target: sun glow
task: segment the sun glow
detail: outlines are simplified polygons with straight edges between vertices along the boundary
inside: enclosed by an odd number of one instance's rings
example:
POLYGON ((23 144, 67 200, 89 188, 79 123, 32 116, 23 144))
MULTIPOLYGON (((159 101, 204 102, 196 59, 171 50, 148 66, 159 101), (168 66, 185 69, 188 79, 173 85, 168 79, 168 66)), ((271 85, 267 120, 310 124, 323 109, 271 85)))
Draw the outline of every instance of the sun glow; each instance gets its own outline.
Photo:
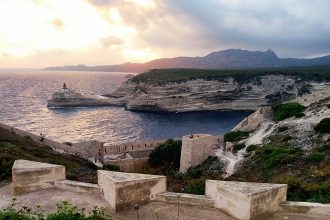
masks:
MULTIPOLYGON (((113 52, 120 53, 122 58, 127 59, 126 61, 147 61, 157 56, 150 49, 134 50, 134 38, 138 32, 134 27, 126 24, 117 8, 109 6, 106 11, 107 15, 91 5, 88 1, 78 0, 39 0, 23 1, 3 0, 0 3, 0 57, 1 59, 0 66, 7 62, 4 60, 15 59, 20 60, 38 56, 46 53, 60 56, 64 53, 77 57, 77 52, 86 53, 86 56, 95 55, 93 50, 104 51, 105 56, 113 52), (106 45, 104 39, 110 39, 106 45)), ((143 0, 133 2, 139 7, 154 7, 153 1, 143 0)), ((108 59, 111 64, 111 56, 108 59)))

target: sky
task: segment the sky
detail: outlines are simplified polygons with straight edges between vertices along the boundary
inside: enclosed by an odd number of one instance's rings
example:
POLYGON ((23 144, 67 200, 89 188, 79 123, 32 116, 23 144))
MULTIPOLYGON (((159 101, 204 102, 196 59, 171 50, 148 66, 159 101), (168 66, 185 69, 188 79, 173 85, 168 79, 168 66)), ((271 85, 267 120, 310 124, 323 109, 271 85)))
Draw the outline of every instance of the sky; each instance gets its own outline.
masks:
POLYGON ((270 48, 276 52, 279 57, 301 57, 308 58, 330 54, 330 0, 172 0, 0 0, 0 68, 39 67, 83 64, 92 65, 120 64, 126 62, 145 62, 150 60, 164 57, 187 56, 203 56, 213 51, 235 48, 264 51, 270 48))

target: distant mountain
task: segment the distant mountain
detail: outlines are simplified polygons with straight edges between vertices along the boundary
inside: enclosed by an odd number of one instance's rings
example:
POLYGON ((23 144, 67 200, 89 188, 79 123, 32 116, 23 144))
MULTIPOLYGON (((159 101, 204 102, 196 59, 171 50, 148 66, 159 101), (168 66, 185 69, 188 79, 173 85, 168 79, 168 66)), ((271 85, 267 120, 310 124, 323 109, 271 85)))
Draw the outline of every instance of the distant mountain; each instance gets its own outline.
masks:
POLYGON ((203 57, 186 57, 164 58, 154 60, 144 63, 125 63, 118 65, 87 66, 86 65, 47 67, 45 70, 70 71, 96 71, 119 72, 142 72, 151 69, 174 68, 190 68, 213 69, 235 69, 269 67, 278 67, 301 66, 326 65, 330 65, 330 55, 310 59, 288 58, 279 58, 273 50, 268 50, 263 52, 259 51, 252 51, 237 49, 228 49, 223 51, 213 52, 203 57))

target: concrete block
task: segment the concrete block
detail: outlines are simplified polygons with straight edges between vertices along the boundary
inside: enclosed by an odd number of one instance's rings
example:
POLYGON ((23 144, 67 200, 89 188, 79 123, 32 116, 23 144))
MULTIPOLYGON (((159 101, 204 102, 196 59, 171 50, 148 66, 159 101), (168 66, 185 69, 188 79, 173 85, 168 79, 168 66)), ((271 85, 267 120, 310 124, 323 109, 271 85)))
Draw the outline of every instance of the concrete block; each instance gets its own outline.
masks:
POLYGON ((60 165, 56 165, 25 160, 16 160, 13 166, 12 170, 13 190, 13 194, 20 194, 40 190, 46 189, 54 187, 55 181, 65 180, 65 167, 60 165))
POLYGON ((62 181, 55 181, 55 188, 66 191, 76 192, 81 193, 86 193, 99 195, 100 193, 100 189, 98 185, 96 184, 87 183, 74 181, 66 180, 62 181))
POLYGON ((208 198, 204 195, 187 194, 183 193, 165 192, 166 193, 157 194, 156 197, 156 201, 169 203, 176 204, 184 205, 195 206, 206 208, 212 208, 214 203, 212 199, 208 198))
POLYGON ((214 206, 224 212, 238 219, 246 220, 253 219, 265 219, 274 213, 281 210, 280 204, 286 200, 287 190, 287 184, 275 184, 261 183, 241 182, 220 181, 212 180, 206 180, 206 186, 205 195, 214 200, 214 206))
POLYGON ((210 156, 215 156, 214 149, 218 142, 216 136, 205 134, 193 134, 193 136, 189 135, 183 136, 182 141, 182 145, 180 163, 180 172, 181 172, 185 173, 190 167, 194 167, 200 164, 204 161, 210 156))
POLYGON ((132 173, 128 173, 116 172, 110 171, 98 170, 98 183, 100 187, 102 196, 109 202, 111 206, 115 211, 122 210, 126 208, 130 208, 137 204, 144 204, 156 199, 155 198, 156 194, 162 193, 166 191, 166 176, 151 175, 132 173))

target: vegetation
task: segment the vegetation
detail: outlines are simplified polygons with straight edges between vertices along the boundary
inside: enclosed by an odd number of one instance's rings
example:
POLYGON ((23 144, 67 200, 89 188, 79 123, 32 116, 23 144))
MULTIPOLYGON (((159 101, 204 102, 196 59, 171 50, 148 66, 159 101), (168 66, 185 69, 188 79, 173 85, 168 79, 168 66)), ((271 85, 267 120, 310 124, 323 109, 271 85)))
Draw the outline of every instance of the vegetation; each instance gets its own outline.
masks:
POLYGON ((252 144, 254 145, 249 145, 246 150, 248 153, 249 153, 256 150, 258 147, 258 145, 256 145, 252 144))
POLYGON ((167 178, 167 187, 169 191, 190 193, 197 194, 204 194, 205 186, 205 179, 222 179, 223 170, 224 166, 218 158, 219 157, 209 157, 201 164, 195 167, 189 168, 185 174, 179 172, 177 168, 165 165, 161 166, 151 166, 146 169, 140 170, 139 173, 144 173, 161 175, 165 175, 167 178))
POLYGON ((300 148, 292 148, 285 146, 268 145, 263 147, 256 153, 259 155, 263 168, 267 169, 271 168, 275 168, 279 166, 280 165, 287 164, 294 161, 295 160, 304 153, 303 152, 300 148))
POLYGON ((235 142, 237 142, 246 138, 249 136, 249 132, 239 131, 232 131, 230 132, 225 134, 224 137, 224 141, 235 142))
POLYGON ((16 201, 17 200, 13 199, 12 204, 8 207, 0 211, 0 220, 97 220, 101 219, 106 220, 112 220, 112 217, 110 215, 106 215, 104 208, 100 208, 96 207, 89 213, 85 213, 84 210, 80 211, 76 207, 72 206, 69 202, 65 201, 57 204, 57 208, 55 212, 46 215, 42 208, 39 206, 34 210, 28 207, 24 207, 19 210, 15 209, 16 201))
POLYGON ((302 86, 298 91, 298 95, 301 96, 305 94, 308 94, 312 91, 310 91, 312 87, 312 85, 308 84, 306 84, 302 86))
POLYGON ((326 154, 322 152, 314 152, 310 154, 309 154, 307 158, 308 161, 313 162, 321 162, 326 156, 326 154))
POLYGON ((321 120, 314 128, 315 131, 321 133, 330 133, 330 118, 325 118, 321 120))
MULTIPOLYGON (((257 69, 235 70, 234 69, 228 70, 197 69, 182 69, 178 68, 162 69, 156 69, 150 70, 135 76, 132 80, 137 83, 141 82, 154 85, 160 85, 173 82, 184 82, 190 80, 198 79, 211 80, 215 80, 222 81, 229 77, 234 78, 237 82, 241 84, 251 82, 260 82, 262 76, 271 74, 280 75, 280 74, 295 77, 297 81, 330 81, 330 66, 314 66, 312 67, 299 67, 277 68, 263 68, 257 69)), ((300 93, 308 92, 308 85, 307 85, 301 89, 300 93)))
POLYGON ((278 127, 277 131, 278 129, 278 132, 283 132, 287 130, 288 130, 288 126, 280 126, 282 127, 278 127))
POLYGON ((282 121, 282 120, 295 116, 300 117, 304 116, 302 114, 306 107, 296 102, 288 102, 290 103, 285 103, 274 106, 273 109, 274 114, 273 117, 274 121, 282 121))
POLYGON ((77 156, 71 155, 65 155, 57 153, 49 147, 35 142, 29 137, 23 137, 19 136, 12 132, 6 130, 0 127, 0 181, 10 181, 11 177, 11 170, 15 160, 20 159, 33 160, 33 161, 49 163, 63 165, 66 167, 66 174, 68 179, 73 180, 95 183, 97 179, 96 176, 96 171, 97 167, 92 163, 88 161, 77 156))
POLYGON ((163 166, 168 167, 174 169, 179 169, 180 165, 181 147, 182 143, 181 140, 176 140, 170 139, 165 142, 158 145, 151 153, 149 158, 149 162, 152 166, 159 167, 163 166))
POLYGON ((247 146, 243 143, 239 143, 241 144, 235 144, 233 147, 233 149, 234 153, 235 153, 240 150, 246 147, 247 146))

